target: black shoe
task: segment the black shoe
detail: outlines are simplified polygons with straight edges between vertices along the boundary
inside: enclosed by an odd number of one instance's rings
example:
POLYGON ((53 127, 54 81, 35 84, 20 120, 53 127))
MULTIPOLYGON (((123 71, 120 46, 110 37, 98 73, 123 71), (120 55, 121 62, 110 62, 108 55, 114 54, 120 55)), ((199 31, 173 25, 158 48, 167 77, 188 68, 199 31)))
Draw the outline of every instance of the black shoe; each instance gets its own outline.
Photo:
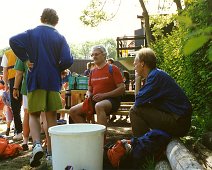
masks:
POLYGON ((6 136, 9 136, 10 128, 7 128, 6 133, 5 131, 6 136))
POLYGON ((22 144, 23 151, 25 151, 29 150, 28 145, 26 144, 22 144))
POLYGON ((112 115, 112 119, 111 117, 110 122, 114 122, 112 121, 116 120, 116 115, 112 115))

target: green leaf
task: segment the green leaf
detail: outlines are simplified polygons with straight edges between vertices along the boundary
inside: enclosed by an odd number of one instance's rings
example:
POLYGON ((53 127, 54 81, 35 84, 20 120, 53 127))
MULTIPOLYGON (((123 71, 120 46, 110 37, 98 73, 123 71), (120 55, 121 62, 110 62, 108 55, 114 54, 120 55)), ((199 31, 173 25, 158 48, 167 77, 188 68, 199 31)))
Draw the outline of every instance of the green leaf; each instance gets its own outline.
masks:
POLYGON ((208 51, 208 58, 212 63, 212 46, 211 46, 208 51))
POLYGON ((209 36, 201 35, 200 36, 191 38, 188 40, 184 46, 183 51, 185 55, 189 55, 193 53, 195 51, 202 47, 210 38, 209 36))
POLYGON ((180 23, 184 24, 188 27, 192 25, 192 21, 190 17, 186 16, 178 16, 177 18, 180 23))

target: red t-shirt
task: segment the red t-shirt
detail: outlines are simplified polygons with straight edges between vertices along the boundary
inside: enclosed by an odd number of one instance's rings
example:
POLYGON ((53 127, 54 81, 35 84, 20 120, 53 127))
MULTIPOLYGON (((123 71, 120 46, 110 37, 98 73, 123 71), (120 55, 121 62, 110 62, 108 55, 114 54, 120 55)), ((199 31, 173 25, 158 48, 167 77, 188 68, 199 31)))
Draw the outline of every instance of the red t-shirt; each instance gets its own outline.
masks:
POLYGON ((123 78, 120 71, 118 67, 114 65, 112 65, 112 73, 109 72, 109 64, 107 64, 102 68, 100 69, 96 68, 91 72, 89 80, 89 84, 87 85, 91 86, 93 91, 92 90, 93 95, 100 93, 104 93, 112 91, 117 88, 117 84, 123 83, 123 78))

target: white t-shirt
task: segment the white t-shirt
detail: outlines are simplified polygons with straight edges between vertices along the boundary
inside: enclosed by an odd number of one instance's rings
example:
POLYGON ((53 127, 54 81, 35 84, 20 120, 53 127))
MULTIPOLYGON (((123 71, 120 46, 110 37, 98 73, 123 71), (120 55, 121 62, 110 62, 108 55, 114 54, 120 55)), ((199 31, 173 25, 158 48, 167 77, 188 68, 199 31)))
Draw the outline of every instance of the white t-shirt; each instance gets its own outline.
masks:
POLYGON ((4 54, 2 58, 1 65, 3 67, 8 67, 8 60, 5 54, 4 54))

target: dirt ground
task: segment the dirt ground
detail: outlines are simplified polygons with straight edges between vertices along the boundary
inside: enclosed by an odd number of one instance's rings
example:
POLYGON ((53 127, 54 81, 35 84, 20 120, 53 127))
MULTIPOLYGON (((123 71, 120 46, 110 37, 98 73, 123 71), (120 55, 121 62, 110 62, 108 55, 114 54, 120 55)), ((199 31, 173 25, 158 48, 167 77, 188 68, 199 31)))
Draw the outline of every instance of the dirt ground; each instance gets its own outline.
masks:
MULTIPOLYGON (((0 160, 0 170, 49 170, 53 169, 46 163, 45 158, 42 159, 41 164, 39 167, 35 168, 31 168, 29 165, 29 161, 31 153, 32 147, 32 142, 29 142, 29 151, 21 152, 18 156, 14 158, 10 158, 5 160, 0 160)), ((128 139, 132 137, 131 129, 129 121, 129 117, 128 119, 125 119, 125 115, 124 118, 121 119, 119 118, 112 122, 109 122, 108 124, 107 135, 107 142, 114 142, 118 140, 119 139, 128 139)), ((6 128, 6 125, 2 123, 0 123, 0 136, 2 133, 3 137, 5 133, 4 132, 6 128)), ((7 139, 11 142, 9 143, 14 143, 14 142, 12 139, 13 132, 11 131, 10 135, 12 135, 7 139)), ((22 144, 21 143, 21 142, 15 142, 16 143, 22 144)), ((44 135, 41 136, 44 138, 44 135)))

